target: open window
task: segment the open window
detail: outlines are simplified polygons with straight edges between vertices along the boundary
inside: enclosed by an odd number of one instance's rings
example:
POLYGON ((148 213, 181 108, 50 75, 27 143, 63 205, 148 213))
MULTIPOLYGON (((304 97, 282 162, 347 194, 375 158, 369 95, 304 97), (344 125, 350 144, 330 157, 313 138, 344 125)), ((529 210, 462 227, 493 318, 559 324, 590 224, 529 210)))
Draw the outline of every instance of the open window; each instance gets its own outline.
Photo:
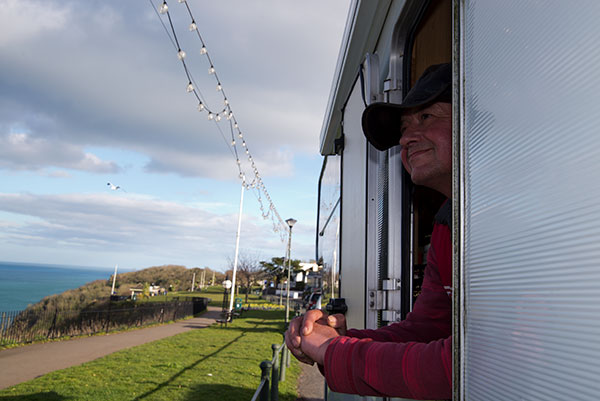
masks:
MULTIPOLYGON (((403 305, 402 312, 404 316, 410 311, 420 292, 434 218, 445 197, 437 192, 424 187, 413 185, 408 174, 404 171, 402 182, 402 202, 403 216, 402 229, 410 240, 403 242, 404 251, 403 264, 403 305)), ((404 53, 411 56, 401 64, 402 74, 406 81, 402 88, 404 97, 425 69, 431 65, 451 62, 452 46, 452 0, 434 0, 427 3, 418 11, 420 18, 416 19, 417 23, 407 34, 404 44, 404 53)))

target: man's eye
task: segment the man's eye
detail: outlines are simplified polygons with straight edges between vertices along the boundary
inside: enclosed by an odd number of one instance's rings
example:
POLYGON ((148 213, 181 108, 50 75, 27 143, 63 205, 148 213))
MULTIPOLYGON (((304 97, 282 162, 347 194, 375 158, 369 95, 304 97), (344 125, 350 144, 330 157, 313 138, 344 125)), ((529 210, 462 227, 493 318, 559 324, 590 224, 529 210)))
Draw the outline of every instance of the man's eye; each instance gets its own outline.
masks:
POLYGON ((421 116, 421 120, 425 120, 433 116, 432 115, 432 114, 427 113, 423 113, 421 116))

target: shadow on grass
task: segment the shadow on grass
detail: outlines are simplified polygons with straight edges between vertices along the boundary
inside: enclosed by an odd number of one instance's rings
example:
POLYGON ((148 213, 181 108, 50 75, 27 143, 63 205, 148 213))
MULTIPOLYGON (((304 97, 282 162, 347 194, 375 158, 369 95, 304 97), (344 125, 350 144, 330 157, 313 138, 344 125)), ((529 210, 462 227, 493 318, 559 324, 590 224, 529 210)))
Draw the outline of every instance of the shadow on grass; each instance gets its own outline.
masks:
POLYGON ((251 400, 255 390, 252 389, 236 387, 231 385, 219 384, 204 384, 194 386, 190 389, 184 400, 188 401, 207 400, 231 401, 246 400, 251 400))
MULTIPOLYGON (((169 385, 186 372, 194 368, 202 362, 220 353, 238 341, 249 332, 273 332, 278 330, 271 328, 259 328, 258 325, 269 324, 263 320, 247 320, 248 323, 255 324, 255 327, 229 327, 228 330, 240 331, 240 334, 232 340, 211 353, 201 358, 178 372, 158 385, 153 389, 135 398, 134 401, 138 400, 142 400, 154 394, 169 385)), ((208 385, 198 385, 192 392, 189 400, 204 399, 218 399, 219 401, 252 399, 251 398, 255 390, 250 390, 221 384, 208 385), (218 395, 214 398, 208 394, 218 395), (229 396, 229 392, 234 395, 229 396)), ((259 313, 251 317, 260 319, 265 314, 259 313)), ((292 401, 296 398, 288 398, 292 401)), ((282 322, 272 322, 278 324, 282 322)))
POLYGON ((187 371, 194 368, 199 364, 207 359, 212 357, 216 355, 238 341, 246 334, 243 331, 241 334, 229 342, 213 352, 199 359, 195 362, 181 370, 160 384, 155 388, 135 398, 134 400, 141 400, 152 395, 167 386, 187 371))
MULTIPOLYGON (((230 385, 220 384, 204 384, 194 386, 190 389, 184 400, 187 401, 208 400, 231 401, 250 400, 255 393, 256 389, 241 388, 230 385)), ((279 401, 295 401, 297 398, 297 394, 285 393, 280 392, 279 397, 279 401)))
POLYGON ((34 394, 20 395, 0 396, 0 401, 4 400, 9 401, 61 401, 68 400, 69 397, 62 396, 57 393, 53 391, 47 392, 42 392, 34 394))

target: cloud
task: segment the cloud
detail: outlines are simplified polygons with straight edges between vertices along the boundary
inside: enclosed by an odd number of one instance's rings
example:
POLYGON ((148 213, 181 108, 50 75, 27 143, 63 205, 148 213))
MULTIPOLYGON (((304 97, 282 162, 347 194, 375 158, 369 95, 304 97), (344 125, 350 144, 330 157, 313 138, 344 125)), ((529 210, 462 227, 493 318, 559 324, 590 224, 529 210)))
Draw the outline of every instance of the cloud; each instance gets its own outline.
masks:
MULTIPOLYGON (((141 257, 150 264, 162 259, 167 263, 181 262, 188 265, 223 264, 228 256, 233 254, 238 216, 234 214, 222 214, 210 212, 191 206, 148 198, 138 198, 126 195, 82 194, 43 195, 2 193, 0 197, 0 211, 22 217, 16 221, 6 221, 0 214, 0 221, 2 244, 0 248, 25 247, 32 249, 45 249, 60 250, 65 258, 71 253, 84 250, 90 255, 108 253, 121 254, 128 259, 141 257)), ((265 255, 280 255, 284 250, 284 245, 279 235, 273 232, 270 220, 244 215, 241 236, 244 249, 257 251, 265 255)), ((303 246, 295 239, 295 256, 300 257, 300 249, 310 250, 303 257, 311 257, 312 240, 303 246)))
POLYGON ((116 173, 121 169, 113 162, 102 160, 94 154, 85 152, 79 147, 68 143, 52 142, 44 138, 35 138, 25 133, 10 133, 0 136, 0 168, 12 170, 41 170, 49 166, 66 168, 94 173, 116 173))
MULTIPOLYGON (((218 172, 231 169, 218 163, 231 164, 228 150, 214 125, 195 109, 196 101, 185 90, 187 79, 168 38, 151 8, 116 1, 92 2, 41 2, 8 0, 6 6, 19 24, 0 25, 0 36, 17 36, 28 42, 26 46, 0 47, 0 106, 0 126, 28 125, 32 137, 46 139, 55 143, 68 143, 83 149, 90 146, 123 148, 147 155, 153 159, 147 171, 220 178, 218 172), (22 36, 20 26, 31 27, 33 21, 40 22, 27 37, 22 36), (193 165, 192 160, 210 160, 193 165)), ((262 164, 272 166, 270 155, 291 148, 296 152, 316 152, 320 127, 340 38, 330 39, 332 29, 341 34, 341 26, 332 27, 326 15, 346 9, 343 3, 312 2, 311 6, 273 1, 250 8, 245 2, 237 1, 224 14, 221 3, 192 4, 211 56, 255 158, 266 156, 262 164), (306 20, 319 22, 307 29, 306 20)), ((207 58, 198 54, 199 42, 187 29, 188 22, 179 3, 171 7, 182 46, 186 46, 190 68, 204 94, 217 108, 221 101, 215 87, 214 77, 207 74, 207 58)), ((287 161, 262 174, 292 170, 287 161)), ((46 159, 42 158, 34 164, 41 166, 46 159)))
MULTIPOLYGON (((234 154, 226 155, 199 154, 192 154, 188 152, 171 149, 163 149, 162 151, 151 155, 151 159, 145 167, 146 171, 154 173, 174 173, 184 176, 202 176, 222 180, 238 179, 239 172, 234 154)), ((292 177, 293 165, 293 156, 290 151, 278 150, 268 154, 261 152, 253 153, 256 158, 255 164, 261 175, 280 177, 292 177)), ((241 170, 248 177, 253 177, 253 170, 246 154, 239 154, 241 170)))
POLYGON ((65 26, 70 16, 70 9, 62 4, 57 4, 44 1, 16 0, 1 0, 0 5, 2 12, 0 15, 0 25, 2 34, 0 36, 0 47, 19 45, 38 37, 48 31, 53 31, 58 30, 65 26))

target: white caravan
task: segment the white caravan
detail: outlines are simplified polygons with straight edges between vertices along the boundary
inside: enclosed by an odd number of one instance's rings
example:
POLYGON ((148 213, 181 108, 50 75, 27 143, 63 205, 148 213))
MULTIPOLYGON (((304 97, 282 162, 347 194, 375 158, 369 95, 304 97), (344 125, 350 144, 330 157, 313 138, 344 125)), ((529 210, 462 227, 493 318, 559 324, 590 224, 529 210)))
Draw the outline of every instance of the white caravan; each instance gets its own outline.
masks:
MULTIPOLYGON (((361 115, 366 105, 376 101, 399 103, 426 66, 449 61, 453 66, 454 150, 453 229, 454 400, 590 400, 600 398, 600 67, 600 2, 591 0, 575 2, 542 0, 355 0, 351 7, 319 145, 324 161, 319 186, 317 255, 340 285, 334 288, 335 297, 345 297, 349 326, 372 329, 405 318, 418 294, 433 216, 441 200, 437 195, 412 185, 402 170, 398 146, 382 153, 367 143, 361 129, 361 115)), ((364 399, 328 392, 328 400, 364 399)))

